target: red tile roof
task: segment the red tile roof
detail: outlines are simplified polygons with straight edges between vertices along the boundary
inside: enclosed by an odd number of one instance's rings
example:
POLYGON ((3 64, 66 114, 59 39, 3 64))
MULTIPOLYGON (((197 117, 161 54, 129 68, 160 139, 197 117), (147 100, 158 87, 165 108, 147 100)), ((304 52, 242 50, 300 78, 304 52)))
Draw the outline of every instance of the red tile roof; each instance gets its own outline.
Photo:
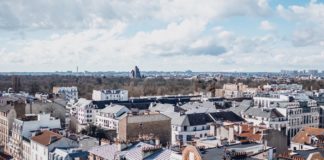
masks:
POLYGON ((34 141, 38 143, 46 146, 51 144, 57 140, 61 139, 63 136, 54 132, 50 131, 46 131, 48 130, 44 131, 37 135, 31 138, 34 141))
POLYGON ((302 144, 309 143, 309 136, 317 136, 324 135, 324 129, 318 128, 308 127, 306 127, 301 130, 292 138, 292 142, 298 143, 302 144))

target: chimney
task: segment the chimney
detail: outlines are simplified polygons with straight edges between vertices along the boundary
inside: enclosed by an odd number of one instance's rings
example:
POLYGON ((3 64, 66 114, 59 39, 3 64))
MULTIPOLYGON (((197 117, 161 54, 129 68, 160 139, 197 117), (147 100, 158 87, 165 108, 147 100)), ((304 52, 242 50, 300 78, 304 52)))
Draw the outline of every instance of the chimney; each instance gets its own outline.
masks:
POLYGON ((242 125, 239 125, 238 128, 238 133, 241 134, 242 132, 242 125))
POLYGON ((160 145, 160 140, 161 139, 157 138, 155 140, 155 145, 158 146, 160 145))

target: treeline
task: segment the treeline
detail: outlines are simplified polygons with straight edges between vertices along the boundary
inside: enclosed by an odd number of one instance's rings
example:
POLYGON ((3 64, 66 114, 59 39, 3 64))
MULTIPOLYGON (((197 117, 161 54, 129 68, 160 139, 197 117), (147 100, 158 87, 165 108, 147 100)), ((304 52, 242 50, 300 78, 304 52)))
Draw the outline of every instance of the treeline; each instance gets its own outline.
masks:
MULTIPOLYGON (((242 79, 237 79, 233 77, 225 78, 221 80, 211 79, 213 80, 189 79, 183 79, 177 78, 165 79, 161 77, 157 78, 133 79, 126 77, 94 77, 84 76, 80 77, 74 76, 56 76, 15 76, 16 78, 12 76, 0 76, 0 91, 4 91, 15 86, 13 80, 19 78, 19 90, 28 92, 33 94, 37 92, 46 92, 51 93, 53 86, 77 86, 78 88, 80 97, 91 98, 92 90, 95 89, 125 89, 129 91, 129 96, 132 97, 155 95, 159 95, 188 94, 196 92, 206 92, 208 91, 214 93, 216 88, 222 88, 223 84, 228 83, 237 83, 241 82, 251 87, 255 87, 262 86, 268 83, 285 83, 287 82, 261 80, 252 78, 242 79)), ((296 80, 292 79, 289 83, 295 83, 302 84, 306 90, 324 88, 324 80, 296 80)))
MULTIPOLYGON (((17 90, 26 91, 33 94, 37 92, 52 92, 53 86, 77 86, 79 91, 79 97, 91 98, 92 90, 95 89, 125 89, 129 91, 129 96, 134 97, 152 95, 179 94, 188 94, 192 93, 196 90, 198 91, 202 91, 206 89, 205 83, 199 83, 194 80, 180 79, 166 79, 162 78, 146 79, 131 79, 127 77, 87 77, 65 76, 17 76, 20 80, 20 88, 17 90)), ((0 76, 0 90, 4 91, 14 87, 13 76, 0 76)))

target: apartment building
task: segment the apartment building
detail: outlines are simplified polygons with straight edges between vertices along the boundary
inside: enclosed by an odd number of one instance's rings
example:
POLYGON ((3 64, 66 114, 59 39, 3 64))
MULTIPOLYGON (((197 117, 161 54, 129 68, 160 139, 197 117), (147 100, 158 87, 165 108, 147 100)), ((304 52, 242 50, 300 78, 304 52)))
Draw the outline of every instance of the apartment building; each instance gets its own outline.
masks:
POLYGON ((14 109, 14 106, 10 104, 2 106, 0 104, 0 145, 3 146, 4 146, 4 151, 8 152, 9 151, 8 146, 10 133, 12 129, 12 125, 14 120, 16 117, 16 113, 14 109))
POLYGON ((128 99, 128 91, 126 90, 119 89, 117 90, 93 90, 92 96, 92 100, 99 101, 108 100, 123 101, 127 101, 128 99))
POLYGON ((252 97, 254 95, 258 93, 259 89, 257 88, 250 88, 242 83, 237 83, 239 84, 224 84, 222 89, 216 89, 215 93, 216 97, 234 98, 248 97, 252 97))
POLYGON ((76 103, 71 106, 70 113, 71 115, 76 117, 79 123, 80 124, 84 124, 93 123, 95 120, 95 110, 92 104, 92 102, 93 101, 82 98, 80 98, 77 103, 76 103))
POLYGON ((61 135, 51 131, 46 130, 36 134, 35 136, 31 137, 31 153, 30 155, 31 159, 36 160, 57 160, 58 156, 52 153, 57 148, 75 148, 79 147, 79 146, 78 142, 64 137, 61 135))
POLYGON ((299 84, 266 84, 268 85, 265 85, 264 84, 263 89, 268 90, 301 90, 303 89, 303 85, 299 84))
POLYGON ((137 115, 133 115, 129 114, 120 119, 118 125, 118 134, 117 139, 121 141, 135 141, 140 139, 145 140, 154 138, 158 138, 163 146, 164 145, 170 144, 171 136, 171 118, 162 114, 156 113, 145 113, 147 114, 137 115))
POLYGON ((308 127, 304 127, 292 138, 291 143, 291 149, 292 151, 299 150, 309 150, 319 148, 324 149, 324 129, 318 128, 308 127))
POLYGON ((305 127, 319 127, 320 117, 320 110, 316 103, 316 101, 310 100, 311 101, 297 102, 282 102, 277 104, 277 108, 276 108, 280 113, 286 117, 287 117, 288 121, 287 134, 289 139, 296 135, 296 133, 305 127))
POLYGON ((28 148, 28 140, 33 136, 41 131, 48 130, 52 130, 61 131, 61 124, 59 119, 56 119, 50 116, 50 114, 29 114, 22 118, 16 119, 14 120, 12 130, 12 135, 10 138, 9 144, 10 154, 17 160, 21 160, 23 156, 24 147, 25 145, 25 153, 27 152, 28 148))
POLYGON ((289 96, 280 94, 264 94, 262 95, 257 95, 253 97, 254 105, 255 106, 260 107, 264 107, 268 108, 272 106, 274 104, 278 102, 289 102, 290 98, 289 96))
POLYGON ((95 123, 96 125, 101 127, 105 129, 116 129, 118 132, 118 124, 120 117, 121 119, 123 115, 127 115, 130 111, 127 107, 120 105, 118 105, 112 104, 103 109, 99 110, 98 111, 96 114, 96 118, 95 123))
POLYGON ((54 87, 53 88, 53 92, 54 94, 62 96, 64 99, 68 100, 72 99, 76 99, 80 98, 78 96, 78 88, 76 86, 66 87, 62 87, 56 86, 54 87))
POLYGON ((285 130, 288 125, 288 119, 278 111, 276 109, 264 108, 250 107, 250 108, 246 110, 241 112, 241 116, 248 122, 252 123, 255 125, 259 126, 263 126, 267 128, 270 128, 275 129, 281 131, 281 130, 285 130))

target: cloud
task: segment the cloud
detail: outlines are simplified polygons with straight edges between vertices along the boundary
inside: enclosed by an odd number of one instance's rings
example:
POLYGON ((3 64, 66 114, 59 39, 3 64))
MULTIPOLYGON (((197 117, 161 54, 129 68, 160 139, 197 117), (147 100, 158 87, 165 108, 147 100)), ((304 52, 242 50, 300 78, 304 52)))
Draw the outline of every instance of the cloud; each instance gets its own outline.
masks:
POLYGON ((183 70, 190 69, 203 71, 242 71, 279 70, 283 68, 298 68, 314 66, 324 67, 322 63, 324 38, 323 29, 323 4, 315 1, 304 6, 296 5, 288 6, 278 5, 275 9, 270 7, 267 0, 241 0, 238 4, 237 0, 202 0, 159 0, 155 1, 143 0, 95 0, 58 0, 47 2, 36 0, 27 1, 23 0, 14 0, 10 1, 0 1, 0 33, 5 33, 5 36, 0 37, 0 54, 2 58, 0 65, 1 70, 7 71, 24 69, 33 71, 66 70, 79 65, 80 70, 127 70, 134 65, 138 65, 145 70, 183 70), (259 25, 240 26, 237 30, 225 21, 234 22, 237 17, 258 22, 262 20, 259 25), (292 33, 283 31, 279 20, 270 22, 266 19, 278 20, 278 16, 295 27, 292 33), (263 32, 255 33, 250 31, 258 28, 268 31, 276 30, 276 32, 263 32))
POLYGON ((22 0, 13 0, 11 1, 0 1, 0 28, 5 29, 27 28, 36 29, 67 29, 100 28, 104 28, 111 25, 117 21, 123 21, 126 23, 141 21, 149 19, 162 20, 168 23, 174 21, 178 22, 191 18, 209 20, 216 17, 219 18, 242 15, 264 15, 268 13, 269 7, 266 0, 257 0, 257 4, 254 0, 241 0, 238 6, 236 0, 221 0, 217 1, 211 0, 200 1, 196 0, 179 0, 175 1, 159 0, 155 1, 143 0, 137 0, 133 1, 127 0, 114 0, 110 1, 102 0, 58 0, 52 1, 32 0, 28 1, 22 0))
POLYGON ((277 13, 282 17, 296 24, 295 30, 293 32, 291 40, 292 42, 295 46, 318 45, 324 40, 324 4, 316 1, 311 1, 310 3, 305 6, 293 5, 286 7, 286 8, 281 5, 277 5, 277 13))
POLYGON ((260 22, 260 28, 263 30, 270 31, 275 29, 275 26, 273 24, 266 20, 264 20, 260 22))

